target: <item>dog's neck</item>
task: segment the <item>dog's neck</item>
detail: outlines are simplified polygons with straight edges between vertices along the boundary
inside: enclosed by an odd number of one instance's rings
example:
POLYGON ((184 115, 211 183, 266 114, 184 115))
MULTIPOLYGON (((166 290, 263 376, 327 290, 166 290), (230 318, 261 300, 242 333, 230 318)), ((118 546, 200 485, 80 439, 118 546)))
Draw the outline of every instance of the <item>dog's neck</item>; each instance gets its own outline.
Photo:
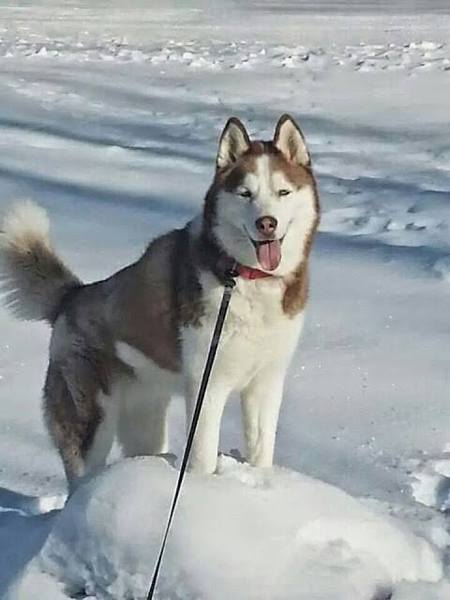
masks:
POLYGON ((250 280, 260 279, 264 278, 273 277, 271 274, 255 268, 242 265, 237 263, 235 268, 237 272, 242 278, 250 280))

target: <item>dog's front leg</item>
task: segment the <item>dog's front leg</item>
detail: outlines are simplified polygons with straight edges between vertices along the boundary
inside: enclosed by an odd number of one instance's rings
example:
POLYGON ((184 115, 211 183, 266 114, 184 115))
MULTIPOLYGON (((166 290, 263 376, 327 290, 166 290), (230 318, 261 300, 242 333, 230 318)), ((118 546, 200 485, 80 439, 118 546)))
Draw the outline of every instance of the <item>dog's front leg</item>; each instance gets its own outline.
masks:
MULTIPOLYGON (((220 425, 225 404, 231 390, 228 384, 221 379, 216 379, 213 374, 210 380, 204 400, 192 448, 189 466, 192 471, 207 474, 212 473, 216 470, 220 431, 220 425)), ((186 402, 186 420, 187 430, 189 430, 196 402, 199 382, 198 378, 188 378, 186 382, 185 396, 186 402)))
POLYGON ((285 365, 274 366, 272 365, 259 372, 241 392, 241 399, 243 422, 247 451, 247 459, 252 465, 260 467, 272 467, 276 432, 283 390, 286 369, 285 365))

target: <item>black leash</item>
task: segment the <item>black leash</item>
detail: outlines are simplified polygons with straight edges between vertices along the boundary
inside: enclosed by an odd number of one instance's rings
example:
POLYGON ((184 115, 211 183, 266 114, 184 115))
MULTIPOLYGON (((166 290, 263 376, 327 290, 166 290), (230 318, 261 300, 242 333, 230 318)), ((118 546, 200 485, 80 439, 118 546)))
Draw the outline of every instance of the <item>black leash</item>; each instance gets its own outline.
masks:
POLYGON ((147 600, 152 600, 155 592, 166 545, 182 486, 188 463, 191 450, 201 411, 207 387, 212 369, 233 289, 235 285, 234 279, 237 275, 236 271, 233 269, 228 272, 224 285, 224 290, 204 370, 200 385, 193 415, 185 447, 179 474, 175 489, 164 535, 162 541, 159 553, 155 566, 147 600))

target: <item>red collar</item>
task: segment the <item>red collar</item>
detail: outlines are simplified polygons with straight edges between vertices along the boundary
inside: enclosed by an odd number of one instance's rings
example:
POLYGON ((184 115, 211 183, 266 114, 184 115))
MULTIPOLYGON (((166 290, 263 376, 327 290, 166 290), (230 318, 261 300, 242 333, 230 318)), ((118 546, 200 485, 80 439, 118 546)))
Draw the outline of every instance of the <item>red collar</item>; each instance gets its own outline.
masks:
POLYGON ((248 280, 253 280, 263 278, 272 277, 272 275, 261 270, 254 268, 245 266, 238 264, 236 270, 241 277, 248 280))

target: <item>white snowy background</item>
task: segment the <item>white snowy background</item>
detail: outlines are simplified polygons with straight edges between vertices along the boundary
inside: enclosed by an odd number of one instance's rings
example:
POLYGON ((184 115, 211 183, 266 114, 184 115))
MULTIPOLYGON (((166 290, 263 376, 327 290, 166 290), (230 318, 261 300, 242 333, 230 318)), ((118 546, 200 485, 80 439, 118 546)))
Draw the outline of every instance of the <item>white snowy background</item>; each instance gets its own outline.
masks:
MULTIPOLYGON (((217 476, 189 478, 161 577, 160 600, 386 600, 449 600, 448 518, 450 480, 450 9, 446 0, 316 1, 273 0, 140 2, 120 0, 2 1, 0 8, 0 212, 18 199, 33 198, 50 212, 55 244, 69 264, 86 282, 103 277, 137 257, 150 237, 181 224, 199 210, 212 173, 217 138, 227 117, 238 115, 256 136, 270 137, 279 114, 288 111, 298 119, 309 141, 320 189, 324 217, 314 251, 312 291, 304 336, 290 370, 280 422, 274 472, 260 472, 223 456, 217 476)), ((57 510, 66 492, 62 468, 42 424, 40 402, 49 333, 45 325, 16 323, 0 308, 0 598, 52 600, 89 597, 105 599, 143 598, 176 474, 161 458, 117 462, 80 490, 61 513, 57 510)), ((225 454, 242 445, 237 401, 227 407, 220 445, 225 454)), ((183 439, 183 404, 175 400, 172 410, 172 450, 179 455, 183 439)))

